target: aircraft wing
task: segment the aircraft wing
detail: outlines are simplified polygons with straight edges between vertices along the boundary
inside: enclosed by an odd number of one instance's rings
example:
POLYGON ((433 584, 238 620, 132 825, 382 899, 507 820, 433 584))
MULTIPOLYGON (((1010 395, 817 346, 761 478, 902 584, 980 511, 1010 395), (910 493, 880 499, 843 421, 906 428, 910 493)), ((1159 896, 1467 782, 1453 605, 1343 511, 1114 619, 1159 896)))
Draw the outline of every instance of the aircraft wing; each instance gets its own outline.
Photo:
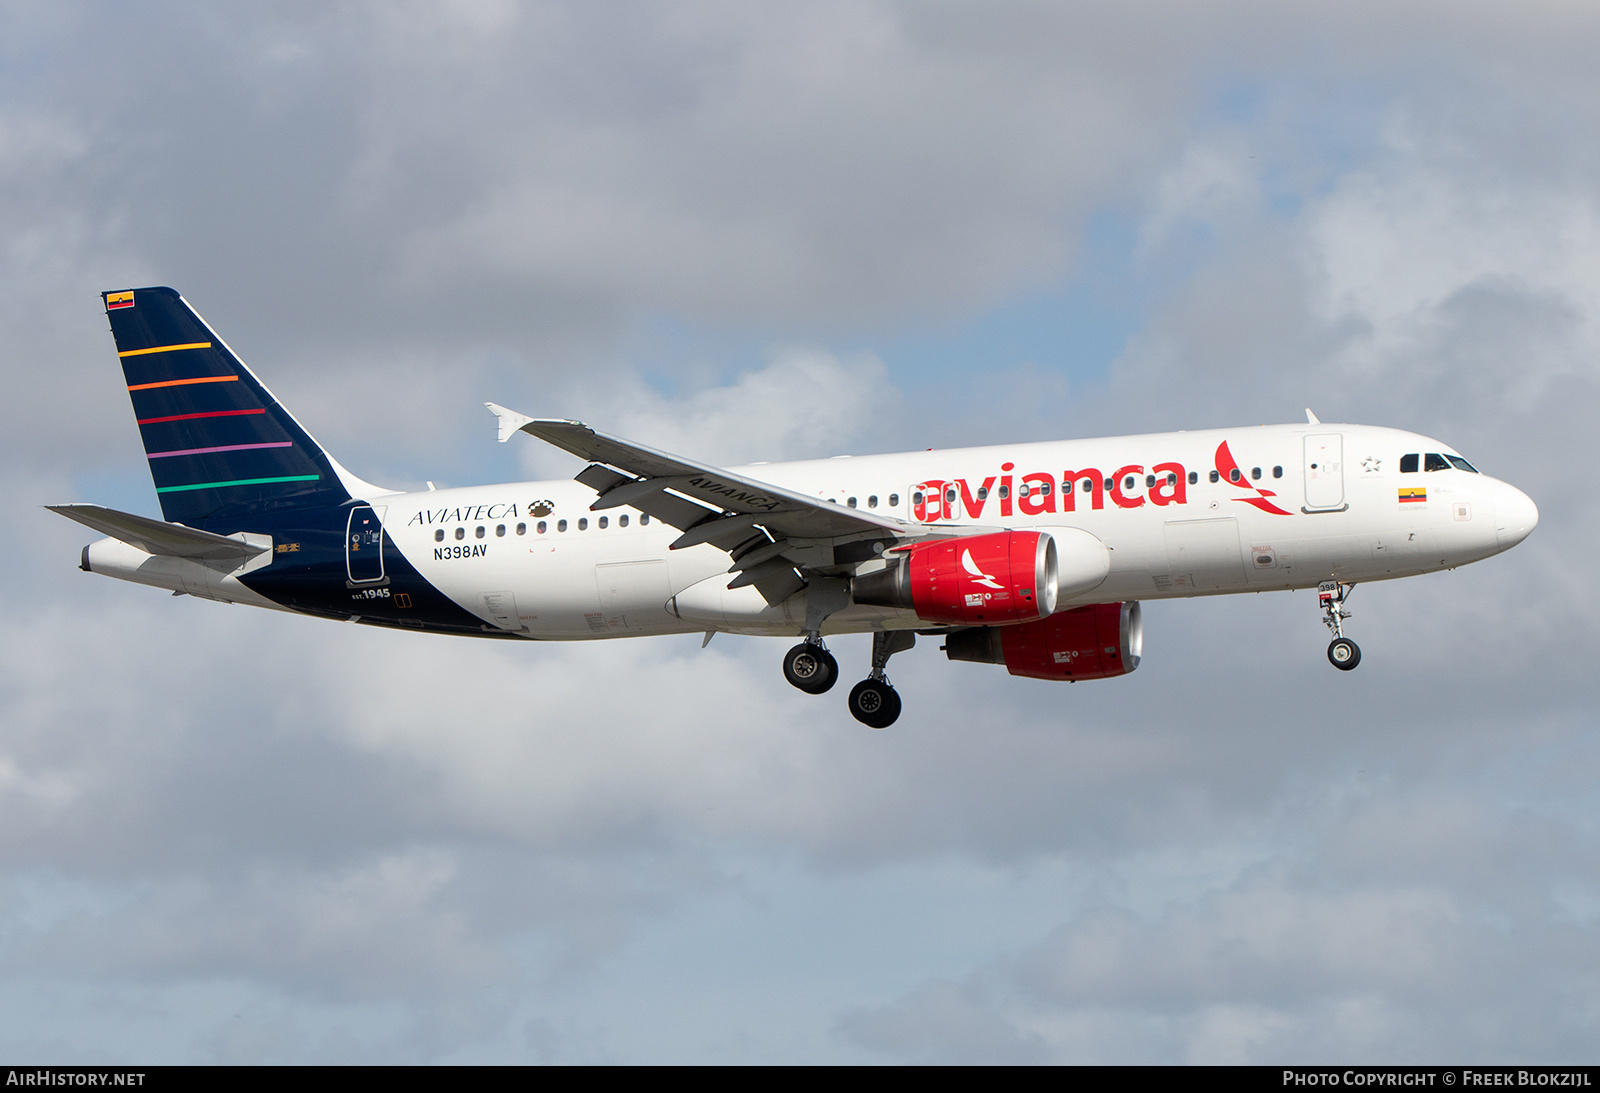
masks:
POLYGON ((45 505, 50 510, 153 555, 161 555, 205 561, 244 561, 271 548, 265 545, 252 545, 237 539, 91 504, 45 505))
POLYGON ((502 442, 520 430, 591 462, 576 478, 599 493, 590 510, 630 506, 685 531, 671 546, 674 550, 707 542, 734 555, 732 588, 754 583, 769 600, 785 588, 784 597, 801 586, 795 568, 829 571, 864 561, 902 539, 927 537, 929 529, 887 516, 849 507, 597 432, 580 422, 556 419, 533 419, 488 402, 499 419, 502 442))

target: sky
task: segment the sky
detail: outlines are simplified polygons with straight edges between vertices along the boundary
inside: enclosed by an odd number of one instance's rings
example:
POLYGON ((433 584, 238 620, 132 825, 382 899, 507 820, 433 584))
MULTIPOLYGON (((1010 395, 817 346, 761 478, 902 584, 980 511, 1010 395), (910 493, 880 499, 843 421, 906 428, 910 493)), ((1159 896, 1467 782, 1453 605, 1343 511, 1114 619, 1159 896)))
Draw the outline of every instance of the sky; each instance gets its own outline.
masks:
MULTIPOLYGON (((1592 1062, 1600 1017, 1600 729, 1592 664, 1600 645, 1592 476, 1582 462, 1600 407, 1600 11, 1575 3, 829 3, 0 3, 0 481, 11 499, 0 633, 0 1056, 43 1063, 987 1063, 1592 1062), (1515 551, 1457 571, 1359 587, 1350 600, 1361 669, 1331 670, 1313 593, 1148 602, 1138 672, 1078 688, 945 660, 927 640, 890 666, 907 713, 882 733, 782 682, 783 641, 719 636, 532 646, 396 633, 201 602, 78 572, 85 531, 40 507, 74 500, 158 512, 97 293, 158 283, 178 287, 343 465, 395 489, 572 475, 579 464, 532 441, 497 445, 488 400, 719 463, 1304 420, 1382 424, 1432 435, 1535 498, 1541 526, 1515 551)), ((832 642, 848 676, 867 641, 832 642)))

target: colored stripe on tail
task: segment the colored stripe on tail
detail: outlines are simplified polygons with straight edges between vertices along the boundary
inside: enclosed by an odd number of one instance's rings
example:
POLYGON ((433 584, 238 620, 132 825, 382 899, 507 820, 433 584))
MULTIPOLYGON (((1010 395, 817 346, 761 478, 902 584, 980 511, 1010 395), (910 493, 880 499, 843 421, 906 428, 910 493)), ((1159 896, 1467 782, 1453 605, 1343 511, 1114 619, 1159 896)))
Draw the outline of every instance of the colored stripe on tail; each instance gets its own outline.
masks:
POLYGON ((103 293, 105 304, 165 520, 202 528, 268 510, 342 504, 352 498, 330 458, 175 290, 163 286, 103 293))

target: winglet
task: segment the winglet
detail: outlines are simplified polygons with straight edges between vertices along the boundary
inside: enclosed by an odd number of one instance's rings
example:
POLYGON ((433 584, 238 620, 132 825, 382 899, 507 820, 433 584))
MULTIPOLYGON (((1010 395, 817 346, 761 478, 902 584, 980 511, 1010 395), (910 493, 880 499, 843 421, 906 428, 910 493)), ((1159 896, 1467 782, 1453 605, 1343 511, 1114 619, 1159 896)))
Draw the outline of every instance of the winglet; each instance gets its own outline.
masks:
POLYGON ((1305 411, 1308 423, 1314 425, 1321 425, 1320 421, 1312 411, 1310 408, 1306 408, 1305 411))
POLYGON ((524 426, 536 420, 491 402, 486 402, 485 406, 497 416, 499 429, 498 439, 502 444, 524 426))

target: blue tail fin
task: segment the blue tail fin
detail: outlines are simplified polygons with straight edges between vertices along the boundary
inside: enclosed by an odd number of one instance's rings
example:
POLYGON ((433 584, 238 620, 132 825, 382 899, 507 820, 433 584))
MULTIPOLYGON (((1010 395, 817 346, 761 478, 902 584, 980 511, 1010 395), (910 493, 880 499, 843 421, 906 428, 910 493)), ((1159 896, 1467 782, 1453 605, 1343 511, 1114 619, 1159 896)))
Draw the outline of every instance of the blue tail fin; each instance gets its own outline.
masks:
POLYGON ((336 506, 352 499, 333 462, 173 288, 153 287, 102 293, 165 520, 203 528, 261 512, 310 506, 336 506))

